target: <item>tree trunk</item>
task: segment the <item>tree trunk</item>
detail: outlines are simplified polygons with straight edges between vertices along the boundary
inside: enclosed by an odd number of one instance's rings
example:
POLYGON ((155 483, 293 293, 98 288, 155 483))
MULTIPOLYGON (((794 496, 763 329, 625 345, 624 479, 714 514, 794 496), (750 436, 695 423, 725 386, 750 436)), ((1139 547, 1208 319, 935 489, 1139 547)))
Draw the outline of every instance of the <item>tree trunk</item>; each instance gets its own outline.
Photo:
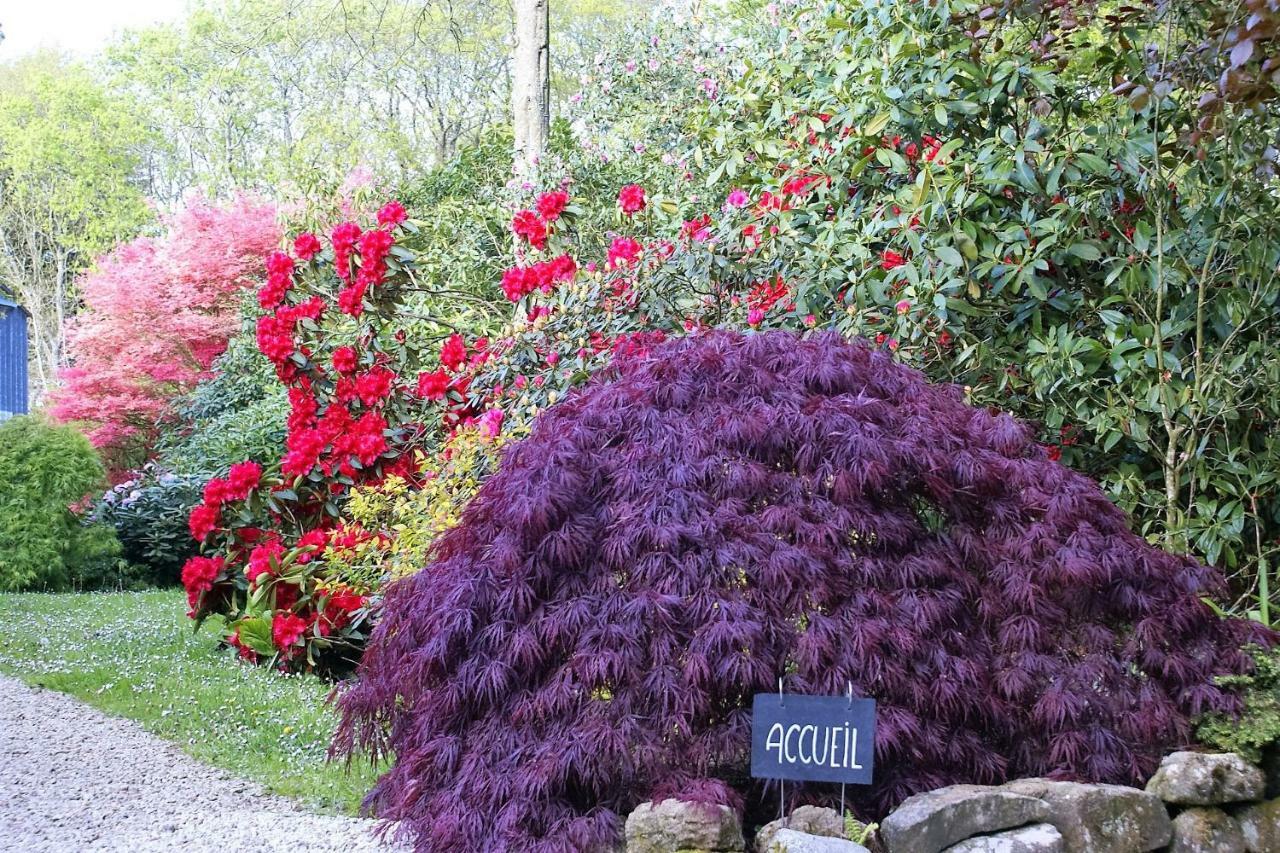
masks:
POLYGON ((549 0, 514 0, 515 21, 512 78, 512 96, 515 166, 517 174, 532 175, 545 149, 549 128, 550 89, 549 0))

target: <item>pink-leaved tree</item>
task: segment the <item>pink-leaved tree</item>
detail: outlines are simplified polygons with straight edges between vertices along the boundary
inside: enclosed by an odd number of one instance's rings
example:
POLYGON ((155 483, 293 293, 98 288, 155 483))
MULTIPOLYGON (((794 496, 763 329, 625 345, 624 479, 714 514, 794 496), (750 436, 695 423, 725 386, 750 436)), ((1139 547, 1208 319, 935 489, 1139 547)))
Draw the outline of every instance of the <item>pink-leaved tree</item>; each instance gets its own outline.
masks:
POLYGON ((242 195, 222 205, 196 196, 180 210, 162 219, 162 236, 142 237, 120 245, 102 257, 77 283, 85 309, 71 321, 67 341, 72 366, 61 372, 62 386, 54 396, 51 412, 58 420, 80 422, 114 473, 142 462, 171 401, 209 375, 213 360, 222 353, 239 323, 239 306, 246 288, 262 277, 262 257, 280 243, 281 235, 274 204, 253 196, 242 195))

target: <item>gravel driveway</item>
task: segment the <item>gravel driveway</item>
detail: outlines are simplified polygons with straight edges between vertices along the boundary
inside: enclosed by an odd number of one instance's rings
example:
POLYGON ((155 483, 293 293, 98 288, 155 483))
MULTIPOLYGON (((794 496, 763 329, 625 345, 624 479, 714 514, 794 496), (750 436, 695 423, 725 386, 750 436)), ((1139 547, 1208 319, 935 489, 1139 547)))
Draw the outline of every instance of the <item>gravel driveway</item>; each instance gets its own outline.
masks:
POLYGON ((14 679, 0 676, 0 851, 183 851, 187 853, 244 850, 360 853, 407 849, 379 844, 372 832, 373 822, 355 818, 309 814, 287 799, 269 794, 255 784, 204 765, 130 721, 108 716, 59 692, 31 688, 14 679))

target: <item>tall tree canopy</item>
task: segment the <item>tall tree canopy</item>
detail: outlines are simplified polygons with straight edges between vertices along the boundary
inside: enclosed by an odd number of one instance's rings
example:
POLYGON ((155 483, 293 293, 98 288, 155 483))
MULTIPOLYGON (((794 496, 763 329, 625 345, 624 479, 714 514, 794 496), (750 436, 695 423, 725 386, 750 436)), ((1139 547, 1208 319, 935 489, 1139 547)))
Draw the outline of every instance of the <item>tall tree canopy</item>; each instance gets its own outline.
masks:
POLYGON ((62 357, 62 325, 72 297, 71 289, 75 271, 97 253, 134 233, 150 216, 137 182, 138 150, 146 134, 124 101, 105 90, 85 67, 44 52, 0 68, 0 284, 14 293, 31 315, 34 387, 37 398, 53 385, 62 357))

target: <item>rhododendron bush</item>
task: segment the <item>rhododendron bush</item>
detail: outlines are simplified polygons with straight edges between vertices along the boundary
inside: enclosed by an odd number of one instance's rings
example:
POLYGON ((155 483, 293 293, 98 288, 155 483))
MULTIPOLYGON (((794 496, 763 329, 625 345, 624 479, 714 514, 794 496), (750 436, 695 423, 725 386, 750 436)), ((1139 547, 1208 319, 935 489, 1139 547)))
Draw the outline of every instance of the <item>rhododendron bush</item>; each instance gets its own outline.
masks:
MULTIPOLYGON (((685 217, 704 216, 710 275, 744 289, 781 283, 786 295, 759 291, 750 319, 762 327, 799 328, 805 321, 871 339, 936 380, 967 386, 975 402, 1015 412, 1038 426, 1041 441, 1072 466, 1099 479, 1146 537, 1228 569, 1238 610, 1272 620, 1265 573, 1280 551, 1280 490, 1276 486, 1280 398, 1266 392, 1280 373, 1280 317, 1272 308, 1280 296, 1280 214, 1273 147, 1280 125, 1275 109, 1246 109, 1214 94, 1222 86, 1240 95, 1267 79, 1243 73, 1265 56, 1263 39, 1222 67, 1222 44, 1196 51, 1206 4, 1130 4, 1116 10, 1093 3, 904 3, 807 0, 773 7, 778 31, 708 103, 696 157, 712 197, 685 217)), ((1213 30, 1245 43, 1267 29, 1266 16, 1227 16, 1213 30)))
MULTIPOLYGON (((839 694, 847 685, 879 702, 876 782, 854 798, 858 814, 872 818, 913 792, 952 782, 995 782, 1019 774, 1139 783, 1166 749, 1189 741, 1193 714, 1236 710, 1237 698, 1213 679, 1249 667, 1239 648, 1258 628, 1217 617, 1203 599, 1223 588, 1216 572, 1145 543, 1091 480, 1051 460, 1025 424, 966 404, 956 390, 935 385, 867 345, 824 334, 706 332, 629 355, 534 420, 530 437, 510 445, 457 524, 437 542, 430 567, 391 585, 356 679, 342 695, 338 752, 366 749, 395 760, 367 801, 426 851, 606 849, 620 839, 621 816, 643 799, 671 795, 774 810, 748 769, 751 694, 776 690, 779 676, 797 693, 839 694)), ((837 801, 837 787, 805 784, 796 796, 837 801)))
POLYGON ((63 385, 54 396, 53 414, 61 420, 86 423, 88 435, 114 473, 138 465, 150 455, 161 426, 170 419, 169 403, 209 376, 212 363, 238 328, 241 296, 254 282, 263 256, 281 240, 274 205, 245 195, 223 206, 198 198, 164 221, 164 235, 140 238, 115 248, 77 281, 86 309, 70 323, 67 347, 73 365, 61 374, 63 385))
MULTIPOLYGON (((367 227, 351 220, 334 226, 326 241, 307 231, 295 237, 290 252, 274 251, 265 257, 266 280, 256 295, 263 314, 256 323, 256 341, 288 392, 287 433, 279 462, 242 461, 204 485, 203 501, 190 512, 189 529, 205 552, 187 561, 181 574, 193 618, 217 614, 227 622, 227 641, 249 660, 269 659, 286 668, 340 669, 353 663, 363 639, 373 588, 352 586, 333 577, 332 564, 371 538, 364 530, 341 523, 341 506, 352 486, 379 483, 391 475, 414 482, 418 475, 412 452, 441 418, 461 421, 469 416, 463 387, 449 380, 438 390, 418 374, 419 348, 398 325, 407 289, 412 285, 412 254, 396 243, 414 228, 401 204, 390 201, 367 227), (419 394, 444 403, 427 406, 419 394)), ((456 335, 443 345, 440 358, 456 372, 466 358, 465 347, 456 335)))

